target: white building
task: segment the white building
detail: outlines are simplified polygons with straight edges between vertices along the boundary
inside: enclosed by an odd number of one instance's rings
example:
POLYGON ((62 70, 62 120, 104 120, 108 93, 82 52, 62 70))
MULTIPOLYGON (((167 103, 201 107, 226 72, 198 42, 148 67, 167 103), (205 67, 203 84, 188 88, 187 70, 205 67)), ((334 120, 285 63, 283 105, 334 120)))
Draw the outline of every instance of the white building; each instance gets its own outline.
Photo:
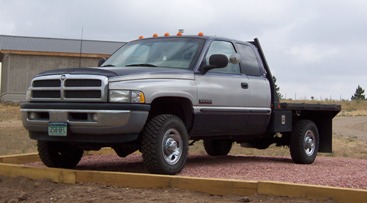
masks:
POLYGON ((123 42, 85 40, 46 38, 0 35, 0 64, 2 64, 0 71, 0 100, 17 102, 25 100, 25 94, 32 78, 37 74, 43 71, 60 68, 91 67, 96 67, 98 63, 99 59, 108 57, 116 50, 124 44, 123 42))

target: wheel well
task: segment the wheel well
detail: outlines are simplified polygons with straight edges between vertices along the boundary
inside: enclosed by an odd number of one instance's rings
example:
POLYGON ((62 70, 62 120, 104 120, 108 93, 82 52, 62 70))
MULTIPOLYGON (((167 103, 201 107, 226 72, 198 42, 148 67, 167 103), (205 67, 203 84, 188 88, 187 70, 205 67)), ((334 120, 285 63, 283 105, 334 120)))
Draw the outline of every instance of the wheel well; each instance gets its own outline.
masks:
POLYGON ((294 124, 300 120, 309 120, 313 121, 316 125, 318 129, 319 135, 319 152, 324 152, 331 153, 332 151, 332 122, 333 116, 334 118, 333 112, 325 111, 302 111, 299 116, 294 116, 293 119, 294 124))
POLYGON ((157 115, 164 114, 172 114, 178 116, 185 124, 188 131, 189 132, 190 131, 193 124, 193 106, 190 100, 186 98, 178 97, 161 97, 163 98, 158 98, 154 100, 151 104, 151 107, 148 119, 149 120, 157 115))

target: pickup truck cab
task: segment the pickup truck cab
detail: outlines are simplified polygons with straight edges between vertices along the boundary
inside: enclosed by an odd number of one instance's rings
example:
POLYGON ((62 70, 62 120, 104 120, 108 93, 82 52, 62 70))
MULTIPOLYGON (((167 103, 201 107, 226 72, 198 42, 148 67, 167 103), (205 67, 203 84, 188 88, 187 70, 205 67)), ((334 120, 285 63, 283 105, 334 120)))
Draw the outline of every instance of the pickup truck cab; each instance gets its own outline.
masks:
POLYGON ((125 44, 108 59, 102 61, 99 68, 73 68, 53 70, 41 73, 34 77, 27 93, 27 101, 21 104, 23 126, 29 131, 30 138, 37 140, 39 155, 45 165, 51 167, 73 168, 78 164, 85 150, 98 150, 104 147, 112 147, 120 157, 124 157, 140 149, 145 164, 151 173, 168 174, 177 174, 183 169, 187 158, 189 141, 203 140, 206 152, 212 156, 223 156, 229 153, 234 142, 240 143, 244 147, 253 147, 264 150, 273 143, 289 146, 294 163, 309 164, 314 161, 318 152, 331 152, 332 144, 332 118, 341 110, 339 105, 279 103, 271 73, 258 40, 246 42, 218 37, 202 36, 180 36, 155 37, 135 40, 125 44))

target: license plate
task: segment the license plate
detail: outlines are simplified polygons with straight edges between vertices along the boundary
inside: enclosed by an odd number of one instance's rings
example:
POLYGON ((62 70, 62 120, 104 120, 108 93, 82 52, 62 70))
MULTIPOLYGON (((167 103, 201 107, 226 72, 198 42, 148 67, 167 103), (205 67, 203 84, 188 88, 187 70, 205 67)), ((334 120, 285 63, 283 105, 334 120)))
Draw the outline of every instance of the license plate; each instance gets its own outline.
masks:
POLYGON ((51 122, 49 123, 48 124, 48 135, 51 136, 67 136, 67 123, 63 122, 51 122))

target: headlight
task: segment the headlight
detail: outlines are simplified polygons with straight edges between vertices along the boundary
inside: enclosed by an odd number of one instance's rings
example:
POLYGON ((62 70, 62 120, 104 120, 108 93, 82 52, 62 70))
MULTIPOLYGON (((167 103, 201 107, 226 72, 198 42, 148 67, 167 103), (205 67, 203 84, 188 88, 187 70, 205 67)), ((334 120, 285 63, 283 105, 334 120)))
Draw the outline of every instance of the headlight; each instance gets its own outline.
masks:
POLYGON ((126 90, 110 90, 109 94, 109 98, 110 102, 118 102, 129 103, 130 101, 130 91, 126 90))
POLYGON ((144 92, 132 90, 110 90, 109 93, 109 101, 111 102, 130 103, 145 103, 145 97, 143 93, 144 92))
POLYGON ((131 91, 131 102, 134 103, 145 103, 145 96, 144 96, 143 92, 139 91, 131 91))

